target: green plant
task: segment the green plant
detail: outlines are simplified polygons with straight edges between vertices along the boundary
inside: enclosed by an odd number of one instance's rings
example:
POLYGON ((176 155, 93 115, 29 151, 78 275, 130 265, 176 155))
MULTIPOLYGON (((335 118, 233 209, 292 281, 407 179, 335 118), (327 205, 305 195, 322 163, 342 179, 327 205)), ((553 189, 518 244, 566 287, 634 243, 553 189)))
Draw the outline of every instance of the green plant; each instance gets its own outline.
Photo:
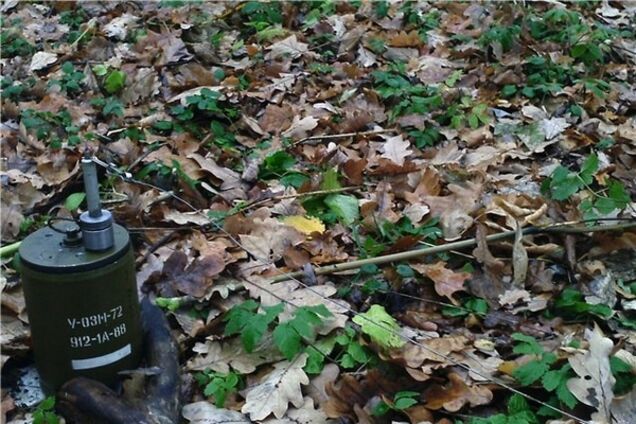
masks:
MULTIPOLYGON (((225 332, 227 336, 239 334, 244 348, 248 352, 254 351, 255 347, 284 308, 282 303, 267 307, 262 306, 253 300, 249 300, 232 308, 223 318, 226 323, 225 332)), ((324 319, 332 315, 324 305, 298 307, 294 310, 292 318, 284 322, 278 322, 273 330, 272 335, 275 344, 284 356, 290 360, 302 350, 302 340, 311 341, 315 336, 315 329, 321 325, 324 319)))
POLYGON ((334 14, 336 10, 336 2, 333 0, 322 0, 320 1, 314 1, 305 3, 309 8, 303 23, 303 28, 306 29, 313 27, 315 24, 319 22, 321 18, 326 16, 330 16, 334 14))
POLYGON ((59 86, 61 91, 68 94, 73 94, 81 92, 83 84, 83 81, 85 77, 84 73, 80 71, 76 71, 72 63, 70 62, 65 62, 61 67, 62 72, 61 79, 57 80, 51 80, 49 83, 50 86, 57 85, 59 86))
POLYGON ((418 226, 413 225, 411 221, 407 216, 394 223, 387 221, 376 223, 376 233, 367 235, 363 241, 359 229, 354 229, 353 237, 361 253, 362 258, 376 256, 384 252, 386 248, 391 246, 403 237, 408 236, 416 237, 422 240, 433 241, 437 239, 441 234, 441 230, 437 225, 439 221, 437 218, 427 220, 418 226))
POLYGON ((484 299, 473 297, 471 297, 464 300, 461 307, 449 306, 444 306, 442 309, 442 315, 449 317, 462 317, 466 316, 470 314, 475 314, 479 316, 485 316, 488 312, 489 309, 488 304, 484 299))
POLYGON ((310 179, 303 173, 293 170, 293 168, 296 164, 296 159, 288 153, 282 150, 268 155, 263 162, 259 170, 259 178, 264 179, 269 179, 278 178, 283 186, 292 186, 298 188, 305 182, 310 179))
POLYGON ((550 177, 543 182, 541 188, 543 193, 549 194, 551 198, 561 201, 569 199, 573 195, 585 189, 587 197, 580 203, 579 207, 585 219, 593 219, 599 216, 609 214, 617 210, 623 209, 630 203, 630 198, 621 182, 610 179, 607 184, 606 192, 597 192, 591 188, 596 173, 599 167, 598 155, 592 154, 586 158, 578 172, 572 171, 565 167, 559 166, 555 169, 550 177))
POLYGON ((586 78, 578 81, 582 82, 585 90, 592 92, 595 96, 601 99, 605 98, 606 93, 610 90, 611 86, 605 81, 593 78, 586 78))
POLYGON ((70 113, 65 109, 60 109, 57 113, 37 111, 32 109, 25 109, 21 115, 21 121, 27 130, 31 131, 35 131, 36 136, 39 140, 48 141, 51 148, 60 148, 65 140, 71 146, 78 145, 81 141, 79 134, 79 128, 73 124, 70 113))
MULTIPOLYGON (((64 24, 69 26, 69 31, 64 37, 64 41, 68 43, 72 43, 79 39, 83 32, 81 29, 81 25, 89 20, 89 18, 84 9, 80 5, 72 10, 64 11, 60 13, 60 23, 64 24)), ((88 33, 82 37, 81 42, 84 43, 89 42, 92 35, 88 33)))
POLYGON ((410 82, 408 78, 403 75, 404 67, 402 64, 393 64, 388 71, 374 71, 372 75, 374 82, 374 86, 381 98, 389 101, 391 108, 389 115, 391 119, 406 114, 424 114, 441 107, 443 105, 442 98, 437 88, 420 84, 414 84, 410 82))
POLYGON ((511 338, 517 342, 513 350, 514 353, 526 355, 532 355, 536 358, 518 367, 513 371, 513 375, 519 382, 523 386, 529 386, 540 380, 543 388, 550 393, 554 393, 557 399, 569 408, 576 406, 577 401, 570 391, 567 386, 567 381, 575 375, 569 364, 566 363, 559 368, 551 369, 557 364, 558 358, 554 353, 544 351, 542 346, 537 342, 535 338, 519 333, 513 333, 511 338))
POLYGON ((55 403, 56 401, 54 396, 50 396, 45 399, 38 405, 33 413, 32 420, 33 418, 33 424, 56 424, 60 423, 60 418, 54 411, 55 403))
POLYGON ((513 394, 509 399, 507 405, 507 414, 499 414, 493 415, 487 418, 471 418, 468 423, 471 424, 539 424, 539 420, 524 397, 518 394, 513 394))
POLYGON ((440 23, 441 15, 439 11, 434 9, 424 13, 420 9, 423 5, 419 2, 410 0, 405 2, 401 5, 400 10, 403 14, 403 21, 407 28, 412 28, 417 29, 419 37, 421 38, 423 42, 427 42, 427 32, 434 29, 438 28, 440 23))
POLYGON ((19 32, 12 30, 5 30, 0 33, 1 56, 3 58, 12 58, 18 56, 27 56, 31 54, 35 51, 35 47, 29 43, 26 39, 21 36, 19 32))
POLYGON ((616 380, 615 384, 613 388, 615 396, 621 396, 629 393, 636 384, 636 375, 632 366, 628 363, 616 356, 612 356, 610 359, 610 368, 612 373, 616 380))
POLYGON ((591 314, 606 319, 612 316, 614 312, 613 312, 612 308, 604 304, 593 304, 586 302, 582 293, 575 289, 566 287, 556 299, 554 303, 554 310, 558 311, 558 315, 567 318, 574 319, 578 318, 583 314, 591 314))
POLYGON ((373 3, 373 7, 374 11, 376 17, 381 19, 387 17, 389 12, 390 6, 389 2, 385 0, 380 0, 373 3))
POLYGON ((127 76, 125 72, 118 70, 111 70, 104 79, 103 83, 103 87, 107 93, 112 94, 116 93, 122 90, 125 85, 126 79, 127 76))
POLYGON ((301 350, 303 340, 310 341, 315 337, 316 328, 322 325, 324 319, 332 316, 331 312, 323 305, 318 305, 314 306, 305 306, 296 308, 292 319, 278 324, 272 333, 275 344, 278 348, 288 360, 293 359, 301 350))
POLYGON ((197 373, 194 377, 198 384, 203 388, 203 392, 205 396, 214 396, 214 403, 217 408, 223 408, 228 395, 238 391, 244 385, 243 378, 239 375, 233 372, 230 372, 226 374, 216 372, 211 370, 207 370, 202 372, 197 373))
POLYGON ((354 323, 359 325, 362 332, 368 335, 374 343, 384 348, 397 348, 402 346, 406 343, 399 335, 400 328, 395 319, 387 313, 383 306, 375 304, 369 308, 367 312, 356 315, 352 320, 354 323))
POLYGON ((258 32, 266 29, 273 25, 277 24, 279 25, 283 23, 282 11, 281 4, 277 2, 270 2, 248 1, 242 6, 240 13, 246 21, 245 26, 253 30, 248 32, 258 32))
POLYGON ((488 106, 484 103, 477 103, 476 105, 470 97, 462 97, 459 103, 455 103, 446 108, 446 112, 438 117, 438 121, 442 124, 450 123, 452 128, 460 128, 467 124, 472 128, 475 129, 483 125, 487 125, 490 121, 490 117, 488 114, 488 106))
POLYGON ((442 137, 438 129, 432 125, 421 130, 420 129, 416 129, 408 131, 408 135, 412 138, 416 146, 421 149, 426 147, 433 146, 439 141, 440 141, 442 137))
POLYGON ((509 51, 516 42, 518 42, 521 30, 521 26, 512 24, 504 26, 496 25, 491 27, 481 35, 478 41, 479 45, 483 47, 487 47, 494 43, 500 44, 503 52, 509 51))
POLYGON ((338 361, 339 365, 346 369, 354 368, 377 361, 377 356, 369 349, 361 344, 357 340, 357 333, 351 326, 347 326, 343 330, 335 339, 336 344, 341 347, 341 355, 339 355, 338 361))
MULTIPOLYGON (((18 101, 24 92, 25 86, 24 82, 15 81, 9 76, 2 76, 0 82, 0 87, 2 90, 2 94, 4 98, 8 98, 14 101, 18 101)), ((31 79, 27 81, 32 81, 31 79)))
POLYGON ((124 113, 124 105, 117 97, 111 96, 107 98, 101 97, 92 98, 91 103, 92 105, 101 108, 101 113, 103 117, 114 116, 123 117, 124 113))
POLYGON ((392 410, 399 412, 403 411, 417 404, 418 402, 417 398, 420 396, 420 392, 409 391, 401 391, 394 394, 392 402, 387 402, 383 400, 376 404, 371 413, 375 416, 381 416, 385 415, 392 410))
POLYGON ((309 65, 309 69, 312 73, 321 74, 329 74, 335 71, 334 67, 330 66, 330 65, 318 62, 314 62, 309 65))

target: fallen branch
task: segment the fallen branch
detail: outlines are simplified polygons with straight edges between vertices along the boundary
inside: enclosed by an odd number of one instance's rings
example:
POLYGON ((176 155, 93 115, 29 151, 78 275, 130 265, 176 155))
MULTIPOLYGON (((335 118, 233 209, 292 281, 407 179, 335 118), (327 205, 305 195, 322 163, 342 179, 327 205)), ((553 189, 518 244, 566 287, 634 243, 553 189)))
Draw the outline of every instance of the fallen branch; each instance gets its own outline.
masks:
POLYGON ((321 135, 306 137, 297 141, 291 145, 294 146, 306 143, 310 141, 327 140, 360 136, 373 135, 388 133, 393 132, 397 132, 397 129, 383 129, 381 130, 374 130, 359 132, 353 132, 337 134, 321 135))
MULTIPOLYGON (((427 255, 467 248, 477 244, 477 238, 468 239, 436 246, 412 250, 359 260, 339 263, 313 269, 314 275, 322 275, 354 269, 358 269, 365 265, 375 264, 375 265, 408 260, 427 255)), ((556 233, 567 234, 577 234, 604 231, 608 231, 623 230, 631 228, 636 228, 636 222, 633 221, 622 224, 608 225, 601 225, 586 227, 576 227, 569 225, 557 225, 549 227, 529 227, 523 230, 523 235, 556 233)), ((269 280, 273 283, 293 279, 301 278, 306 273, 303 271, 299 271, 278 275, 269 280)), ((515 237, 515 231, 507 231, 500 233, 491 235, 486 237, 486 241, 491 242, 515 237)))

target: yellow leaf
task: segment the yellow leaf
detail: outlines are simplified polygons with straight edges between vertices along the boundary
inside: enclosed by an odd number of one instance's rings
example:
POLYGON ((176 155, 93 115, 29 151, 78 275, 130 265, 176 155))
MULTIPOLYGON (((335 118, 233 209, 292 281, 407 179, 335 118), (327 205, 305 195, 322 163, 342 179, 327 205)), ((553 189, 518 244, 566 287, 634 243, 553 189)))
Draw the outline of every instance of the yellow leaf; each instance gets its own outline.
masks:
POLYGON ((284 217, 283 222, 288 225, 305 234, 310 234, 314 232, 322 233, 325 231, 325 227, 323 223, 317 218, 313 217, 307 217, 299 215, 292 216, 284 217))

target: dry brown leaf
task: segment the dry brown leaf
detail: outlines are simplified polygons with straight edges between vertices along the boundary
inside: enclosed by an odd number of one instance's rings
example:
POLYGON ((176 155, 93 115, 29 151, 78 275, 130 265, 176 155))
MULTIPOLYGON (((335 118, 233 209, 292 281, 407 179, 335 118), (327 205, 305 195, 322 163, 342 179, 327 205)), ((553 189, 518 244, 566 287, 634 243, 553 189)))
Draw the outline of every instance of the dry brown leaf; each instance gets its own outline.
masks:
POLYGON ((577 376, 568 380, 567 387, 578 400, 586 405, 591 406, 598 411, 591 416, 596 422, 607 424, 611 423, 610 406, 614 398, 613 387, 615 380, 610 368, 609 358, 614 346, 612 340, 604 336, 600 328, 595 323, 594 330, 586 329, 585 337, 589 344, 589 352, 581 353, 567 359, 577 376))
POLYGON ((399 166, 403 165, 406 157, 413 153, 413 151, 409 149, 410 143, 408 140, 404 140, 401 135, 390 137, 386 137, 385 142, 382 146, 382 153, 381 157, 388 159, 399 166))
POLYGON ((431 279, 434 283, 435 291, 441 296, 445 296, 454 301, 453 294, 459 291, 463 291, 465 281, 471 278, 471 274, 466 272, 457 272, 446 268, 446 262, 442 261, 439 261, 434 264, 411 264, 411 267, 421 274, 431 279))
POLYGON ((513 286, 520 288, 523 288, 525 283, 528 269, 528 254, 522 242, 523 235, 522 233, 521 226, 517 224, 514 243, 513 246, 512 258, 513 264, 513 286))
POLYGON ((224 247, 218 245, 217 249, 206 251, 205 255, 197 258, 188 264, 188 257, 183 251, 175 251, 165 262, 161 273, 154 273, 148 280, 149 283, 157 283, 159 292, 165 297, 173 297, 180 293, 186 294, 199 298, 205 296, 212 285, 215 278, 223 271, 226 263, 232 260, 230 255, 225 252, 224 247))
POLYGON ((423 397, 427 400, 425 407, 429 409, 437 410, 443 408, 450 412, 455 412, 459 410, 466 404, 473 406, 484 405, 490 403, 493 397, 492 393, 487 387, 473 386, 468 386, 460 375, 455 373, 448 374, 449 382, 448 386, 441 386, 436 384, 430 387, 423 393, 423 397))
POLYGON ((267 48, 271 51, 266 55, 266 59, 276 59, 282 56, 288 56, 294 59, 299 57, 308 52, 308 44, 304 43, 298 41, 295 34, 273 44, 267 48))
POLYGON ((218 408, 212 404, 206 401, 200 401, 184 405, 181 412, 183 418, 194 424, 225 424, 230 423, 234 424, 251 423, 253 422, 246 416, 239 412, 226 409, 218 408))
POLYGON ((400 355, 405 361, 407 366, 414 368, 419 368, 425 361, 430 361, 446 363, 450 353, 460 351, 466 348, 467 338, 461 335, 455 335, 451 336, 447 336, 425 340, 419 342, 423 347, 409 343, 404 346, 400 355))
POLYGON ((283 356, 280 352, 274 345, 271 337, 266 336, 261 339, 252 353, 245 352, 240 338, 234 338, 225 343, 217 341, 207 341, 204 343, 196 343, 192 351, 198 354, 190 360, 185 367, 189 370, 195 370, 200 371, 209 369, 226 374, 232 369, 241 374, 249 374, 255 371, 258 366, 281 360, 283 356))
POLYGON ((302 368, 307 360, 307 354, 302 353, 292 361, 284 361, 274 364, 274 370, 268 374, 257 383, 246 390, 245 397, 246 401, 240 412, 249 415, 251 420, 261 420, 272 414, 277 418, 283 417, 287 410, 289 402, 297 408, 303 407, 304 402, 300 386, 309 384, 309 379, 302 368))

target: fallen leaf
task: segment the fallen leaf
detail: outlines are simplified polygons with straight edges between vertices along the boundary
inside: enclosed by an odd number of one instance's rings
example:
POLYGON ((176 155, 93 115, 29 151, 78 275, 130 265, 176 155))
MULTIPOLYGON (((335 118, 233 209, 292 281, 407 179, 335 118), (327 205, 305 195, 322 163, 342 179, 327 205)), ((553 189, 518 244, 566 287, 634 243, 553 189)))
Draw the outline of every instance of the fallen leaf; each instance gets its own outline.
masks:
POLYGON ((522 232, 521 227, 518 223, 517 225, 513 247, 512 257, 513 263, 513 286, 523 288, 526 280, 528 265, 528 254, 522 242, 523 235, 522 232))
POLYGON ((291 216, 284 217, 282 221, 287 225, 291 226, 302 233, 306 234, 310 234, 315 232, 322 233, 325 231, 325 225, 318 218, 297 215, 291 216))
POLYGON ((401 134, 393 137, 388 137, 382 146, 382 153, 381 157, 386 158, 390 160, 394 163, 400 166, 404 164, 406 157, 413 153, 413 151, 409 149, 411 143, 407 140, 404 140, 401 134))
POLYGON ((296 35, 294 35, 272 44, 269 48, 270 52, 266 55, 266 59, 276 59, 282 56, 286 55, 294 59, 299 57, 308 52, 308 44, 304 43, 298 41, 296 35))
POLYGON ((479 386, 468 386, 460 375, 456 373, 451 373, 448 375, 449 383, 446 387, 436 384, 428 388, 422 395, 427 401, 424 406, 429 409, 437 410, 443 408, 450 412, 455 412, 459 410, 466 404, 473 406, 484 405, 490 403, 493 398, 493 394, 487 387, 479 386))
POLYGON ((615 379, 611 371, 609 358, 614 346, 613 342, 603 335, 600 328, 595 323, 594 330, 586 329, 585 338, 589 343, 589 350, 585 353, 579 353, 567 359, 577 376, 567 381, 567 387, 579 401, 596 409, 597 412, 593 414, 592 419, 607 424, 611 423, 610 406, 614 398, 613 387, 615 379))
POLYGON ((54 64, 57 60, 57 55, 53 53, 40 51, 35 53, 32 58, 30 63, 29 70, 33 72, 41 70, 46 68, 54 64))
POLYGON ((235 338, 223 343, 218 341, 207 341, 204 343, 196 343, 192 350, 197 354, 187 364, 186 368, 189 370, 202 371, 208 369, 221 373, 227 374, 232 370, 242 374, 249 374, 255 371, 258 366, 281 360, 283 356, 277 348, 275 347, 271 336, 266 336, 261 339, 252 353, 245 352, 240 338, 235 338))
POLYGON ((277 418, 283 417, 290 403, 297 408, 303 407, 304 401, 300 386, 309 384, 309 379, 302 368, 307 360, 307 354, 303 353, 291 362, 285 361, 274 364, 274 370, 261 379, 260 382, 248 388, 245 397, 246 401, 240 412, 249 415, 251 420, 261 420, 272 414, 277 418))
POLYGON ((294 121, 288 129, 281 134, 285 137, 301 138, 306 136, 307 132, 315 128, 318 124, 318 120, 312 116, 308 116, 299 120, 296 116, 294 119, 294 121))
POLYGON ((453 294, 459 291, 463 291, 465 281, 471 278, 471 274, 466 272, 456 272, 445 267, 447 262, 439 261, 434 264, 411 264, 411 267, 421 274, 431 279, 434 283, 435 291, 441 296, 445 296, 454 301, 453 294))
POLYGON ((253 422, 247 417, 239 412, 215 407, 214 405, 206 401, 200 401, 192 403, 183 406, 181 413, 183 418, 194 424, 217 424, 232 423, 234 424, 249 423, 253 422))

